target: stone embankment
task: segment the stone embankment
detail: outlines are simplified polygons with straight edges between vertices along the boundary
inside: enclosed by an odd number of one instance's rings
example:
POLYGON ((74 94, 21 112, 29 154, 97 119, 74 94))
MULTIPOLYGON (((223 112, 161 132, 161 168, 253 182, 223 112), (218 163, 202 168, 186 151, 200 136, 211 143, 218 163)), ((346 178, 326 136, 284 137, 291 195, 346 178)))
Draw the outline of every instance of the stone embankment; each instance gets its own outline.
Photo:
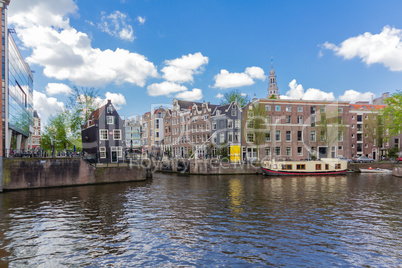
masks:
POLYGON ((152 176, 150 169, 139 164, 133 165, 124 164, 119 166, 99 166, 95 167, 89 164, 85 161, 79 158, 45 158, 41 159, 33 158, 24 158, 22 159, 12 158, 10 159, 3 159, 3 177, 1 185, 3 190, 10 190, 34 188, 69 186, 108 183, 117 182, 142 181, 152 176))

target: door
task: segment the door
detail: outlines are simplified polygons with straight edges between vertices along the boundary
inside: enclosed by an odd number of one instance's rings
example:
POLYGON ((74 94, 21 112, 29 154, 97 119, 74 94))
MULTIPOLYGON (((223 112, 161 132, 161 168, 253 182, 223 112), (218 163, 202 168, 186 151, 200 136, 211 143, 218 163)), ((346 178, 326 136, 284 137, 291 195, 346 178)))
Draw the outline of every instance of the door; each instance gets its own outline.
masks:
POLYGON ((327 147, 319 147, 319 159, 323 158, 327 158, 327 147))
POLYGON ((111 154, 111 163, 117 163, 117 152, 116 151, 112 151, 111 154))

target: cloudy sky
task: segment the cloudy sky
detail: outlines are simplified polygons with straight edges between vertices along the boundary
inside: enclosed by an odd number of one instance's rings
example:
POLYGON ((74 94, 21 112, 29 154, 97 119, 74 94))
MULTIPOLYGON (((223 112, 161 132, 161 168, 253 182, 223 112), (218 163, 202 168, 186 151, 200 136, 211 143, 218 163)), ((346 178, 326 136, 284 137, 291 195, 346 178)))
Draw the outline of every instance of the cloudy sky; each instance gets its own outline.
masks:
POLYGON ((287 98, 321 99, 358 101, 380 96, 384 91, 393 93, 402 88, 402 1, 366 1, 361 0, 317 1, 273 1, 259 0, 253 1, 219 0, 188 1, 124 0, 109 1, 103 0, 57 0, 19 0, 11 0, 9 7, 9 27, 16 30, 15 38, 23 56, 34 71, 34 106, 44 118, 61 109, 66 98, 72 87, 93 87, 99 90, 101 99, 111 99, 124 117, 147 112, 152 105, 171 104, 173 98, 218 103, 225 92, 235 88, 251 96, 266 97, 271 60, 272 58, 280 93, 287 98))

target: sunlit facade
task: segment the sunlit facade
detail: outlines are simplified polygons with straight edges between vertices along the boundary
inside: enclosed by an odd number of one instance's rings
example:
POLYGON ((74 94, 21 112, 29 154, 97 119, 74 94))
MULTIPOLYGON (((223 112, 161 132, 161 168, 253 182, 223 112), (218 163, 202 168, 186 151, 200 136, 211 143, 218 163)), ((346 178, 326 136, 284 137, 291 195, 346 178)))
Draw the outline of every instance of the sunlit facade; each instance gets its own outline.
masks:
POLYGON ((8 156, 11 151, 18 150, 27 150, 30 143, 29 139, 33 131, 33 75, 28 64, 24 61, 12 36, 13 31, 7 28, 7 11, 6 7, 10 1, 0 0, 0 5, 2 17, 1 21, 2 39, 2 46, 1 50, 2 58, 2 75, 1 88, 2 92, 1 107, 2 105, 1 114, 2 119, 1 130, 1 145, 0 156, 8 156))

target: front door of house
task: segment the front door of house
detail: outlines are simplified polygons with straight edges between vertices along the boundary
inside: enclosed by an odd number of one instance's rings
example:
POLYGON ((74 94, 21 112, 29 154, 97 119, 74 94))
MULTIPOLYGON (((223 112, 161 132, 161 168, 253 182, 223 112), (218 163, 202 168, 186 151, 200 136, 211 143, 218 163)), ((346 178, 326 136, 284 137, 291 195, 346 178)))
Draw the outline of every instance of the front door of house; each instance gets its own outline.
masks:
POLYGON ((111 154, 111 163, 117 163, 117 152, 116 151, 112 151, 111 154))

